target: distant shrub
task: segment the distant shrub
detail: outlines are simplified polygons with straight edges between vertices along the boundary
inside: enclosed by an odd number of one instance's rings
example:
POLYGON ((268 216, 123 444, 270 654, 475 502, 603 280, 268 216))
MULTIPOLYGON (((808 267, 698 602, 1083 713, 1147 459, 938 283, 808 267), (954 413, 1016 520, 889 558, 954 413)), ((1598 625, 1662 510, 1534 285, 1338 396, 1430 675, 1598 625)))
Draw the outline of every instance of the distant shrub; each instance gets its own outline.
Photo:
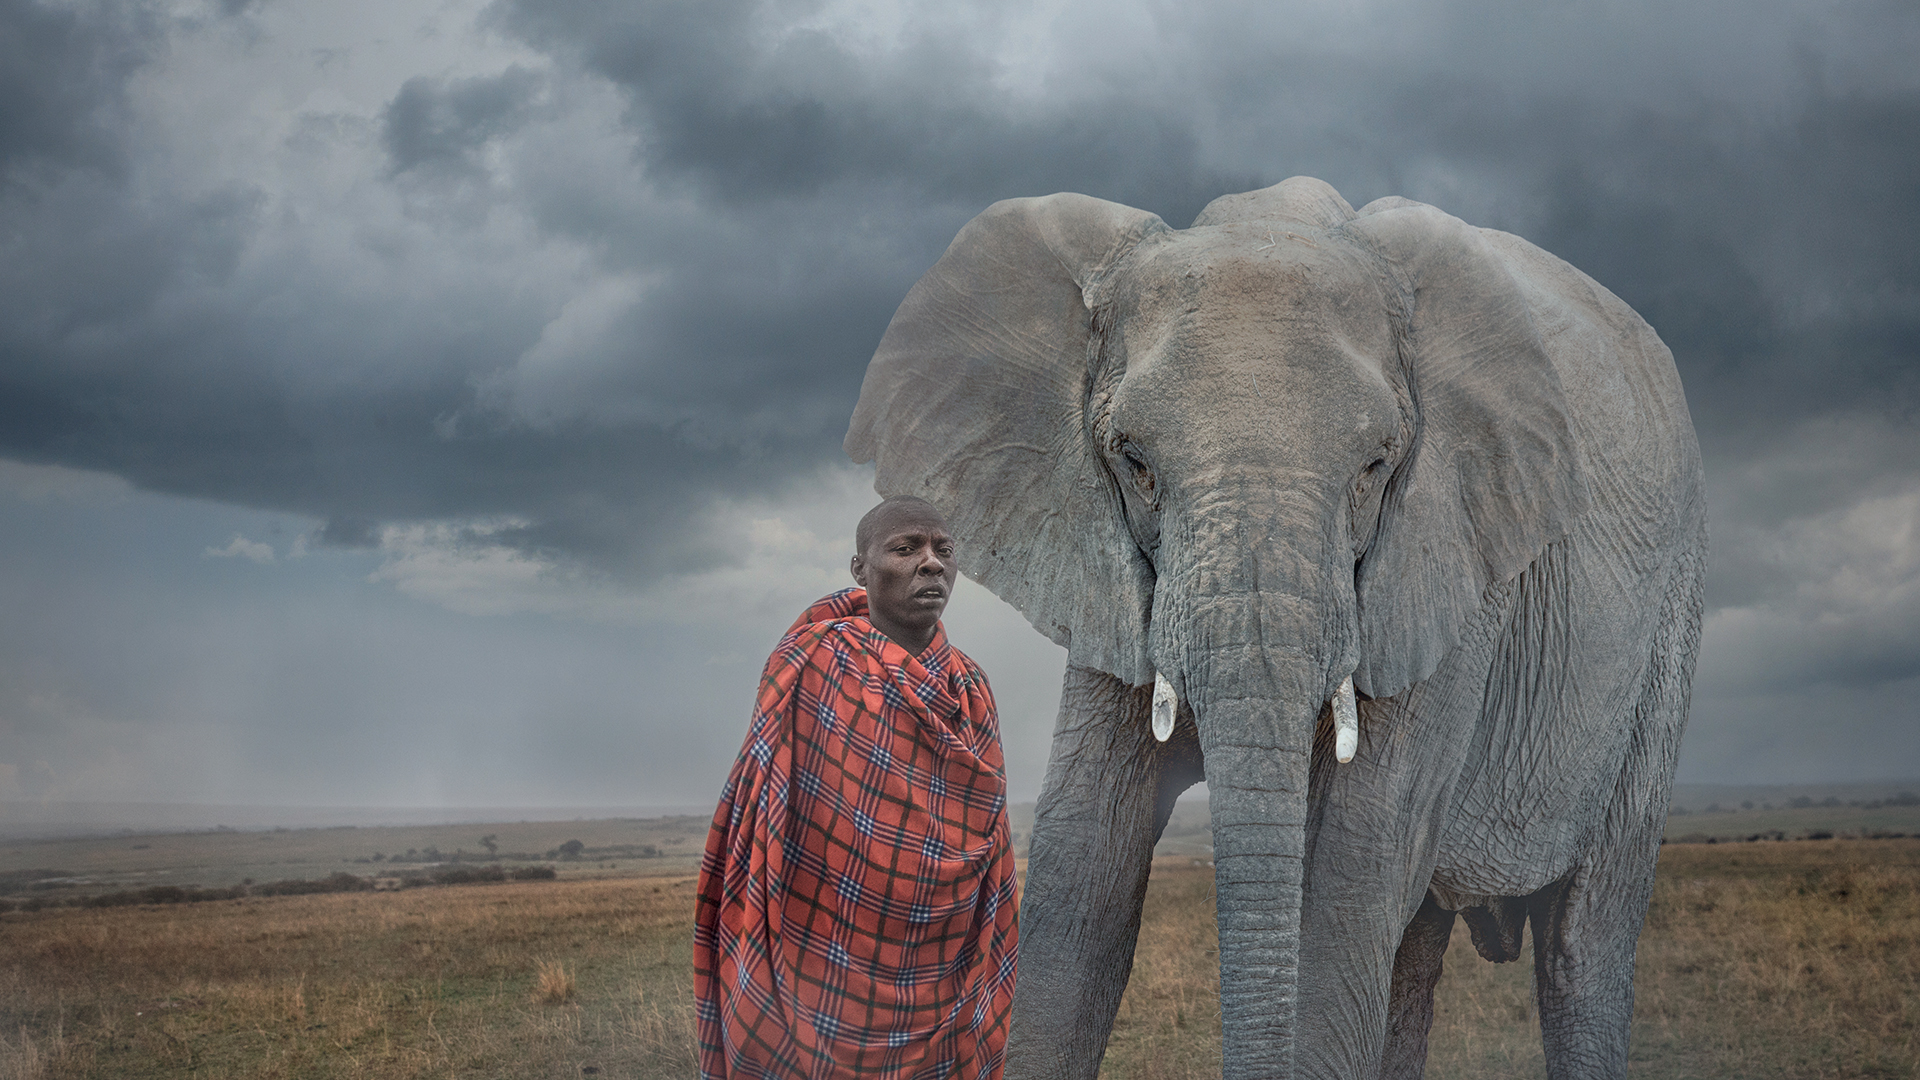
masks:
POLYGON ((1833 839, 1834 835, 1831 831, 1820 830, 1811 832, 1806 837, 1810 840, 1824 840, 1833 839))
POLYGON ((290 879, 253 886, 250 893, 262 896, 315 894, 354 891, 370 891, 374 888, 372 880, 342 871, 338 871, 322 879, 290 879))
POLYGON ((529 866, 516 868, 510 872, 509 877, 514 880, 552 880, 557 878, 557 870, 550 866, 529 866))
POLYGON ((235 899, 247 894, 245 887, 217 888, 201 888, 192 886, 155 885, 143 889, 114 892, 74 901, 76 905, 100 908, 124 906, 173 904, 235 899))
POLYGON ((494 882, 506 880, 506 874, 502 867, 496 864, 482 867, 470 867, 456 866, 434 872, 431 876, 433 881, 440 884, 463 884, 483 882, 494 882))

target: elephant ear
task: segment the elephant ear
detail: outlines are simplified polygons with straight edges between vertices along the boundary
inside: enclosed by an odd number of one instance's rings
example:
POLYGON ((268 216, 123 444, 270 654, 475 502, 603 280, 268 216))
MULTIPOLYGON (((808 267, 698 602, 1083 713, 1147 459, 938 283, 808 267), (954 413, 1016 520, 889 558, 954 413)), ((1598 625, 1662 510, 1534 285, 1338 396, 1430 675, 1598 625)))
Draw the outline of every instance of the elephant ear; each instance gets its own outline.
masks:
POLYGON ((1086 419, 1094 331, 1088 295, 1107 270, 1145 237, 1168 229, 1156 215, 1080 194, 998 202, 970 222, 902 302, 869 365, 844 446, 855 462, 876 462, 876 489, 885 496, 918 495, 940 508, 958 539, 961 568, 1022 612, 1038 630, 1069 649, 1071 663, 1103 670, 1138 686, 1154 679, 1146 643, 1155 573, 1127 530, 1120 495, 1089 437, 1086 419))
POLYGON ((1566 532, 1587 504, 1587 492, 1560 378, 1507 258, 1472 226, 1423 204, 1393 198, 1365 206, 1346 231, 1382 257, 1414 421, 1411 449, 1387 487, 1375 537, 1356 571, 1360 656, 1354 687, 1372 697, 1388 697, 1429 676, 1458 642, 1467 619, 1482 606, 1487 588, 1513 579, 1566 532))

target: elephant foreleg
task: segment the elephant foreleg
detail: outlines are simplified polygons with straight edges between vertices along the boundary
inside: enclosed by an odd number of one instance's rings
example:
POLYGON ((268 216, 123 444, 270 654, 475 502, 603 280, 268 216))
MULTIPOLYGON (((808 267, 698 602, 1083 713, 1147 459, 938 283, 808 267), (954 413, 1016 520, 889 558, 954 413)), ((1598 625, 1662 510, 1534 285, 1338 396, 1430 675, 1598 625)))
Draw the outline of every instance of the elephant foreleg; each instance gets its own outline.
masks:
POLYGON ((1019 966, 1005 1074, 1009 1080, 1095 1078, 1132 964, 1153 849, 1178 793, 1200 779, 1199 754, 1191 718, 1185 716, 1169 743, 1156 743, 1150 729, 1151 687, 1132 689, 1106 673, 1070 666, 1066 676, 1046 781, 1038 804, 1020 916, 1019 966))
POLYGON ((1440 907, 1429 893, 1402 937, 1394 962, 1386 1042, 1380 1070, 1381 1080, 1419 1080, 1423 1075, 1433 1014, 1434 989, 1442 973, 1443 961, 1455 921, 1455 912, 1440 907))

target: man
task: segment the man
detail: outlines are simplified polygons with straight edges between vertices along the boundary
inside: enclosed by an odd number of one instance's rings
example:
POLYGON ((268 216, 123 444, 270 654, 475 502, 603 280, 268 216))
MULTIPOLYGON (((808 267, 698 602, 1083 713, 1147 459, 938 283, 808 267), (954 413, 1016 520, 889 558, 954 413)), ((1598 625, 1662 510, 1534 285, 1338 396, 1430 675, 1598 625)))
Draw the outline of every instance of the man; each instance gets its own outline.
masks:
POLYGON ((854 1077, 996 1080, 1001 1074, 1015 963, 1014 863, 1005 808, 1004 768, 993 699, 984 672, 948 643, 939 621, 956 580, 954 541, 937 509, 919 498, 895 497, 872 509, 859 524, 851 570, 858 587, 827 596, 802 613, 767 662, 746 743, 721 795, 702 862, 696 913, 694 965, 701 1077, 797 1080, 854 1077))

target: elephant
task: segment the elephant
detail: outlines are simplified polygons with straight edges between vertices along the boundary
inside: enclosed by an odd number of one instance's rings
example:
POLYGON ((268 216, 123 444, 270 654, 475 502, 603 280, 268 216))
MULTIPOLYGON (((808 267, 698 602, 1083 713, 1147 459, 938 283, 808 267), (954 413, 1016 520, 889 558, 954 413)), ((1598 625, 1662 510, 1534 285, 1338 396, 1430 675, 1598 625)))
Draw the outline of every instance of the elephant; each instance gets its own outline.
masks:
POLYGON ((1214 201, 1183 231, 1144 211, 1075 193, 1001 201, 976 216, 904 298, 870 362, 844 446, 856 462, 874 461, 877 491, 926 497, 947 515, 964 569, 1067 650, 1067 672, 1031 841, 1006 1076, 1094 1078, 1130 971, 1153 849, 1179 794, 1204 778, 1211 804, 1225 1078, 1420 1076, 1436 982, 1457 915, 1486 959, 1515 960, 1530 922, 1544 1051, 1551 1077, 1625 1075, 1636 939, 1644 922, 1687 708, 1702 611, 1707 519, 1698 445, 1671 352, 1626 304, 1577 269, 1523 240, 1394 196, 1354 209, 1326 182, 1302 177, 1214 201))

